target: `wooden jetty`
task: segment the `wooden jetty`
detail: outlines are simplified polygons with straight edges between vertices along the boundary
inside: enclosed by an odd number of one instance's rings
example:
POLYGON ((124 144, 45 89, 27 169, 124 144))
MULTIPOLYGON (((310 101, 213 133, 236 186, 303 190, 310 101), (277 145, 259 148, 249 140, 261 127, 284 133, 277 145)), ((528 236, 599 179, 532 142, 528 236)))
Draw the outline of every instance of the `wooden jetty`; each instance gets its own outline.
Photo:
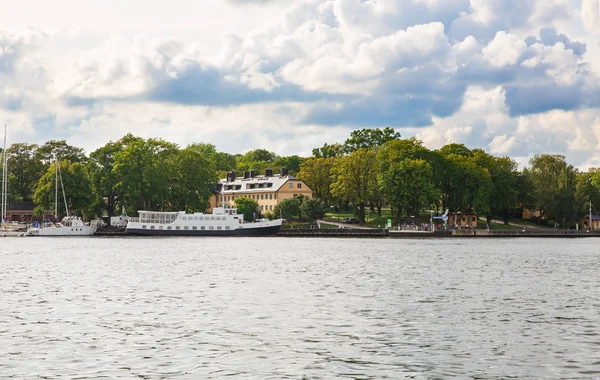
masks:
POLYGON ((280 229, 278 236, 287 237, 359 237, 363 238, 372 237, 388 237, 389 233, 387 229, 367 229, 365 228, 361 229, 345 228, 323 229, 313 228, 314 229, 305 228, 303 229, 280 229))

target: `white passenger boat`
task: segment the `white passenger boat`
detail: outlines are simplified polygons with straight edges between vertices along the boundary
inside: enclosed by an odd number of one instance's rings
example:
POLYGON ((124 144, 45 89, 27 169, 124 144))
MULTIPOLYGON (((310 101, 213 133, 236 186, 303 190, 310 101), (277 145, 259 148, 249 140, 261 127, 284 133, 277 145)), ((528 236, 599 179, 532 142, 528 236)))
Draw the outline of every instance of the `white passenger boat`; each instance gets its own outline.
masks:
POLYGON ((276 236, 280 229, 283 219, 278 219, 270 221, 266 219, 246 223, 243 219, 243 214, 238 214, 236 208, 226 208, 218 207, 213 209, 213 214, 200 213, 188 214, 184 211, 174 212, 139 211, 139 218, 130 218, 127 224, 126 231, 130 235, 151 236, 276 236))

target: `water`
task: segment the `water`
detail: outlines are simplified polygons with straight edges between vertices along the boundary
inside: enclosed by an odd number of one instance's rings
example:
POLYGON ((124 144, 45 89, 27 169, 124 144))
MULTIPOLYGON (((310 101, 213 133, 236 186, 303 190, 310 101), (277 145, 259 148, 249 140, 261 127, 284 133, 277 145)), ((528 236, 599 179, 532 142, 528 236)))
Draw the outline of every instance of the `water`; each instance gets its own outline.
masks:
POLYGON ((133 379, 203 379, 216 378, 249 379, 444 379, 452 377, 485 379, 526 378, 600 378, 600 293, 598 286, 600 239, 440 240, 237 238, 116 239, 96 238, 0 238, 0 378, 24 379, 133 379))

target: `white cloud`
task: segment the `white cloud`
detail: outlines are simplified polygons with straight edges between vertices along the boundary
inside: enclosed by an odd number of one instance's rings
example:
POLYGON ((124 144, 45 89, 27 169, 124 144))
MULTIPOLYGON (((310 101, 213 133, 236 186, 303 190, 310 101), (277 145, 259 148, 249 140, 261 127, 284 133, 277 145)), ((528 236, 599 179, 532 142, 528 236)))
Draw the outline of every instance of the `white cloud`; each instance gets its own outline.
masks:
POLYGON ((527 47, 525 42, 516 36, 503 31, 499 31, 489 45, 482 49, 484 59, 488 61, 491 66, 495 68, 501 68, 510 65, 515 65, 527 47))
MULTIPOLYGON (((49 21, 33 15, 29 20, 44 33, 33 29, 0 33, 0 117, 12 125, 13 136, 26 139, 70 138, 89 149, 130 132, 146 136, 158 136, 182 144, 193 141, 215 142, 220 149, 233 152, 268 146, 277 153, 308 153, 325 142, 343 141, 353 128, 391 126, 413 131, 432 148, 454 141, 520 157, 543 151, 571 153, 582 165, 597 156, 600 79, 600 48, 593 33, 596 0, 584 0, 581 9, 573 9, 566 0, 305 0, 291 3, 274 1, 250 6, 224 1, 210 6, 203 0, 183 8, 181 19, 173 18, 173 8, 146 3, 147 13, 134 20, 129 17, 141 0, 115 5, 112 19, 96 0, 88 3, 58 0, 63 9, 94 12, 94 17, 75 18, 57 14, 47 4, 40 7, 49 21), (105 26, 95 21, 105 16, 105 26), (238 29, 233 21, 243 19, 238 29)), ((21 9, 32 0, 25 0, 10 10, 21 9)))

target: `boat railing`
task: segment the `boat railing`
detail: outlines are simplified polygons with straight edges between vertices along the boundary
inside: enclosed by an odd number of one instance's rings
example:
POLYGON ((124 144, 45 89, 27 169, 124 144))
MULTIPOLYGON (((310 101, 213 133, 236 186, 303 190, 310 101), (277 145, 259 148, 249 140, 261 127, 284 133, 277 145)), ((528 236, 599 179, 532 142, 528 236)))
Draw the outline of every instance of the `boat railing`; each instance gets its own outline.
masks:
POLYGON ((128 217, 128 221, 131 222, 138 222, 140 221, 139 218, 140 217, 128 217))

